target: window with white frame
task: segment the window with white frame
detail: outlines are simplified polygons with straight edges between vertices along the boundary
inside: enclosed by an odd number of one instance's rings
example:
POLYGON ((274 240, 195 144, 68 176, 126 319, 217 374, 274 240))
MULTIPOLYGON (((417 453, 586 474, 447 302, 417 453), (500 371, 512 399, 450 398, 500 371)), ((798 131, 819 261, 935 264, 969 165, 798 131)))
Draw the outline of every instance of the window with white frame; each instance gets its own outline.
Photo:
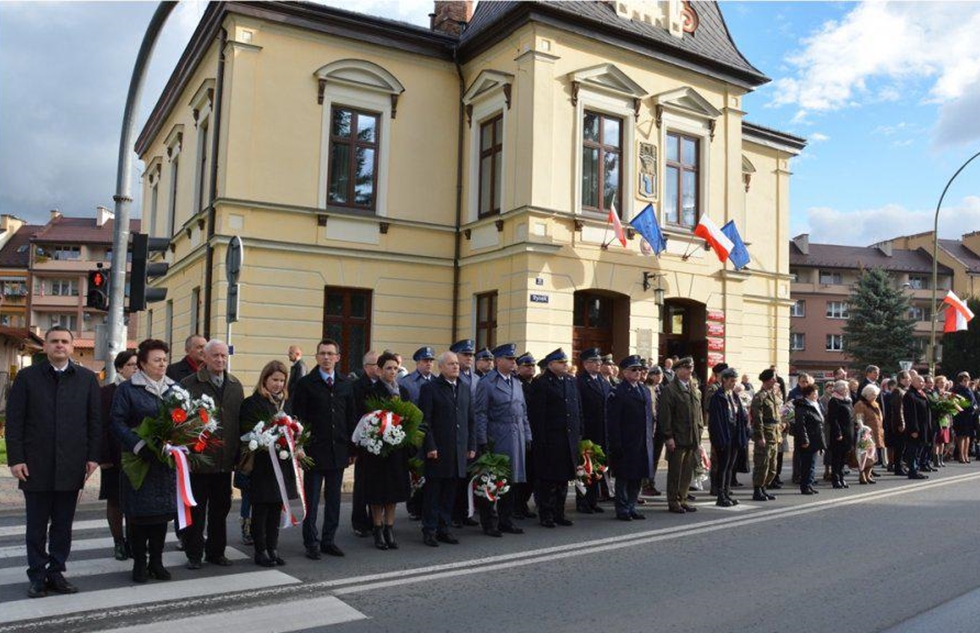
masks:
POLYGON ((512 74, 485 68, 472 80, 462 99, 467 118, 470 167, 468 177, 467 220, 472 221, 504 212, 504 170, 508 149, 505 136, 508 114, 511 103, 511 90, 514 78, 512 74))
POLYGON ((821 270, 819 273, 819 283, 823 285, 841 285, 843 281, 841 273, 821 270))
POLYGON ((672 132, 666 134, 665 193, 664 210, 666 223, 690 229, 694 228, 700 217, 701 207, 700 200, 701 182, 700 178, 701 168, 701 159, 700 140, 694 136, 672 132))
POLYGON ((54 260, 61 261, 78 261, 81 257, 81 251, 80 246, 64 245, 56 245, 51 248, 54 260))
POLYGON ((908 282, 912 290, 929 289, 929 280, 926 275, 922 275, 910 274, 908 278, 909 280, 908 282))
POLYGON ((848 312, 848 305, 846 302, 830 301, 827 304, 826 317, 833 319, 846 319, 849 317, 848 312))
POLYGON ((65 327, 72 331, 77 331, 77 315, 71 314, 65 314, 53 313, 48 315, 49 324, 48 327, 61 326, 65 327))
POLYGON ((173 237, 178 227, 177 220, 178 215, 179 175, 180 157, 183 140, 183 125, 176 125, 168 136, 165 142, 169 165, 168 199, 167 218, 164 236, 168 238, 173 237))
POLYGON ((196 204, 195 211, 200 212, 207 206, 208 200, 208 139, 209 119, 205 118, 198 124, 197 135, 197 151, 195 184, 196 198, 196 204))
POLYGON ((843 351, 843 334, 828 334, 826 337, 826 351, 843 351))
POLYGON ((55 278, 50 280, 51 294, 53 296, 78 296, 78 280, 70 278, 55 278))
POLYGON ((791 351, 801 351, 805 350, 805 333, 797 333, 793 332, 795 333, 791 333, 790 348, 791 351))
POLYGON ((317 83, 317 99, 322 108, 321 164, 319 183, 318 204, 320 208, 335 208, 383 216, 387 216, 387 190, 388 168, 391 140, 391 120, 396 117, 398 98, 406 89, 390 72, 373 62, 355 59, 344 59, 323 66, 313 73, 317 83))
POLYGON ((798 300, 791 306, 790 317, 806 317, 806 300, 798 300))
POLYGON ((930 321, 930 312, 928 307, 912 305, 909 310, 909 317, 915 321, 930 321))

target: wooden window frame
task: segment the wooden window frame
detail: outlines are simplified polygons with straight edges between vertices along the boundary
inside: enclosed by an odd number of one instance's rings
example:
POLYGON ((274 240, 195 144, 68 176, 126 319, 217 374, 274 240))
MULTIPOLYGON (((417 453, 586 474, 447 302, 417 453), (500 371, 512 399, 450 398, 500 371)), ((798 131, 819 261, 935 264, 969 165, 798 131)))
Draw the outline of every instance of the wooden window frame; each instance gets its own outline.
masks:
POLYGON ((485 339, 483 347, 487 347, 491 349, 496 346, 497 317, 498 309, 498 292, 495 290, 490 292, 482 293, 475 295, 476 303, 476 337, 478 348, 483 349, 480 345, 480 331, 484 333, 485 339), (488 301, 489 305, 487 311, 488 320, 484 321, 479 320, 481 312, 480 308, 483 301, 488 301))
POLYGON ((327 176, 325 196, 328 207, 340 208, 365 213, 376 213, 378 202, 379 169, 381 156, 383 113, 336 103, 332 103, 328 119, 328 137, 327 158, 329 166, 327 176), (367 206, 354 203, 356 180, 356 156, 358 148, 373 149, 374 159, 372 171, 372 191, 371 204, 367 206), (335 144, 348 145, 348 166, 349 179, 346 192, 347 203, 331 200, 330 192, 336 167, 335 163, 332 159, 335 144), (376 120, 374 143, 357 140, 357 115, 371 116, 376 120), (333 135, 334 112, 338 110, 352 113, 351 135, 346 138, 333 135))
POLYGON ((702 216, 701 175, 702 170, 701 165, 702 156, 701 137, 676 131, 667 131, 665 138, 666 143, 676 142, 678 160, 674 161, 668 159, 669 152, 666 146, 664 150, 664 175, 665 181, 663 197, 664 201, 664 223, 670 226, 684 229, 693 230, 702 216), (695 177, 694 191, 695 207, 695 216, 692 224, 688 225, 683 222, 683 204, 684 194, 683 185, 685 172, 693 173, 695 177), (668 187, 666 183, 670 167, 677 169, 677 205, 674 210, 677 218, 676 222, 670 221, 666 204, 668 187), (693 142, 695 147, 695 161, 693 167, 682 162, 682 140, 688 140, 693 142))
POLYGON ((501 214, 501 202, 498 198, 501 184, 502 174, 497 172, 495 159, 497 155, 501 155, 501 168, 502 166, 503 140, 503 114, 502 112, 482 122, 478 134, 479 147, 477 171, 478 177, 477 204, 478 218, 501 214), (492 184, 490 190, 490 203, 486 212, 484 212, 483 197, 484 185, 482 168, 485 160, 490 160, 490 176, 492 184), (490 125, 491 137, 491 143, 489 148, 483 148, 483 130, 490 125), (496 124, 499 120, 501 128, 501 138, 497 138, 496 124))
POLYGON ((323 299, 322 338, 328 338, 328 324, 339 324, 341 328, 341 336, 339 341, 341 358, 337 370, 347 374, 361 367, 361 359, 351 357, 351 335, 350 326, 356 324, 365 326, 365 351, 370 350, 371 340, 373 297, 373 291, 369 289, 340 286, 324 286, 323 299), (343 303, 342 314, 338 316, 327 314, 327 301, 330 294, 343 295, 343 303), (366 296, 365 317, 356 317, 351 314, 351 299, 355 294, 366 296))
POLYGON ((619 160, 618 188, 615 202, 618 214, 622 217, 623 211, 623 187, 625 166, 624 159, 625 118, 609 114, 596 110, 585 109, 582 115, 581 128, 582 153, 586 148, 599 150, 598 161, 600 167, 598 179, 598 207, 585 204, 584 175, 586 167, 583 155, 582 160, 580 179, 580 192, 582 199, 582 209, 598 213, 606 214, 611 210, 604 207, 605 179, 604 174, 605 156, 608 152, 618 154, 619 160), (618 147, 605 144, 603 120, 613 119, 619 122, 619 132, 618 147), (586 139, 585 134, 585 119, 588 115, 599 117, 599 142, 586 139))

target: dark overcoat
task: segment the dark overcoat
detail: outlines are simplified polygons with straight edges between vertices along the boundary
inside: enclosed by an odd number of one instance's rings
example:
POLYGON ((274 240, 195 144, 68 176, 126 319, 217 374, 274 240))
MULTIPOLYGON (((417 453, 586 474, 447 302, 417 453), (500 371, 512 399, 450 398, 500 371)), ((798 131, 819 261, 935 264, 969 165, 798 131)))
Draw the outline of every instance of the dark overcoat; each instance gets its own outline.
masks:
POLYGON ((314 460, 313 471, 346 469, 350 457, 355 454, 351 437, 358 420, 352 387, 353 382, 335 371, 333 387, 328 387, 319 370, 315 369, 298 381, 286 407, 310 432, 310 440, 305 452, 314 460))
POLYGON ((223 442, 217 449, 208 453, 211 458, 210 463, 196 466, 192 472, 200 474, 213 473, 229 473, 233 471, 238 461, 241 431, 239 418, 241 404, 244 399, 243 387, 238 379, 226 371, 221 393, 211 381, 208 369, 203 368, 198 372, 181 380, 181 386, 189 391, 192 397, 197 399, 206 394, 214 400, 217 409, 218 427, 215 437, 223 442))
MULTIPOLYGON (((250 502, 255 503, 280 503, 282 500, 268 448, 261 448, 253 455, 253 466, 249 482, 250 502)), ((278 407, 269 399, 256 392, 242 402, 239 416, 243 435, 251 431, 257 423, 270 420, 278 411, 278 407)), ((279 464, 288 500, 298 498, 295 472, 291 460, 280 460, 278 456, 279 451, 277 447, 275 458, 279 464)))
POLYGON ((799 398, 794 401, 794 446, 803 451, 802 444, 808 444, 807 451, 814 453, 825 449, 824 419, 818 403, 809 401, 805 398, 799 398))
MULTIPOLYGON (((125 472, 120 472, 120 507, 128 517, 171 516, 176 512, 176 496, 175 471, 158 459, 154 457, 148 460, 149 469, 139 490, 135 490, 125 472)), ((132 379, 120 384, 115 391, 110 415, 112 432, 125 452, 132 452, 141 440, 134 430, 147 417, 154 417, 160 413, 163 400, 145 388, 145 382, 135 385, 132 379)), ((137 373, 133 377, 138 383, 142 374, 137 373)))
POLYGON ((614 388, 607 402, 607 425, 608 447, 607 453, 613 474, 617 478, 636 480, 653 477, 653 434, 652 405, 649 391, 644 384, 633 385, 628 381, 623 381, 614 388))
POLYGON ((708 402, 708 414, 709 436, 712 446, 720 448, 739 448, 747 445, 748 441, 747 426, 748 422, 745 410, 734 393, 717 388, 708 402))
POLYGON ((905 425, 905 438, 907 443, 922 444, 927 441, 930 427, 930 418, 931 414, 926 396, 912 387, 903 396, 903 413, 905 425), (917 433, 917 437, 912 437, 912 433, 917 433))
POLYGON ((576 378, 582 411, 582 437, 605 447, 607 442, 606 433, 606 402, 611 391, 610 383, 597 374, 594 378, 588 372, 582 371, 576 378))
POLYGON ((59 377, 49 363, 45 362, 19 370, 11 388, 6 409, 6 435, 7 461, 9 465, 26 464, 29 472, 28 480, 19 482, 19 489, 32 492, 71 491, 84 487, 87 462, 100 462, 102 440, 102 421, 98 380, 92 371, 70 362, 59 377))
POLYGON ((547 482, 566 482, 574 478, 579 458, 578 445, 581 437, 582 413, 578 387, 574 379, 567 376, 559 376, 547 370, 532 382, 528 395, 528 415, 533 437, 533 457, 536 477, 547 482))
POLYGON ((166 372, 167 377, 171 378, 175 383, 180 383, 189 376, 193 375, 197 372, 185 356, 183 359, 175 363, 169 365, 166 372))
POLYGON ((841 442, 845 448, 849 449, 855 446, 855 432, 853 406, 850 400, 832 397, 828 403, 827 422, 831 444, 837 441, 837 437, 842 437, 841 442))
POLYGON ((425 455, 434 450, 438 451, 438 460, 425 459, 427 476, 442 478, 464 478, 467 473, 467 452, 476 450, 476 440, 474 430, 475 421, 472 404, 472 395, 470 386, 461 379, 457 380, 455 397, 452 384, 440 375, 423 385, 420 391, 419 406, 423 414, 423 427, 425 431, 423 450, 425 455))

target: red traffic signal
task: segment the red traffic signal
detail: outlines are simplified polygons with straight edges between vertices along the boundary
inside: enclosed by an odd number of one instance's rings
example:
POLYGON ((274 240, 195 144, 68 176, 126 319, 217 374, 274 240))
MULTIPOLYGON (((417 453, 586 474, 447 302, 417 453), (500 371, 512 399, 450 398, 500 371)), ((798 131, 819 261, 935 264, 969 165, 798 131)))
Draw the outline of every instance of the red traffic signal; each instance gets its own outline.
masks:
POLYGON ((109 305, 109 271, 102 269, 88 271, 88 285, 86 297, 86 307, 107 312, 109 305))

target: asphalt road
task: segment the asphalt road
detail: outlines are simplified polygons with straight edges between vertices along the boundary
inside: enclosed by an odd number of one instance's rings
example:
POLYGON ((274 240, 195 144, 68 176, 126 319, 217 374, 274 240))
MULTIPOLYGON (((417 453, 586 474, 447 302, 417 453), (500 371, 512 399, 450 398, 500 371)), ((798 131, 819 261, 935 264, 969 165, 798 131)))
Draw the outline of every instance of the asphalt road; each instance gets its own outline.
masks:
MULTIPOLYGON (((977 631, 980 627, 980 550, 977 546, 980 505, 980 465, 951 465, 925 483, 884 475, 878 485, 835 490, 821 484, 819 496, 804 497, 788 489, 774 503, 751 502, 747 491, 738 494, 744 501, 736 510, 716 508, 704 495, 698 514, 669 515, 659 499, 643 508, 647 521, 624 523, 612 520, 611 514, 575 516, 575 526, 548 530, 525 520, 526 533, 491 540, 474 527, 460 531, 461 545, 422 546, 417 524, 399 516, 399 551, 374 551, 369 539, 356 539, 344 525, 338 543, 349 555, 312 562, 302 557, 298 530, 284 530, 281 548, 289 564, 270 572, 242 559, 229 568, 191 572, 174 565, 174 581, 133 588, 125 571, 97 572, 111 552, 93 539, 106 536, 95 511, 80 512, 79 520, 90 526, 76 534, 76 546, 92 541, 92 549, 74 551, 67 575, 81 587, 82 594, 28 601, 24 595, 23 557, 17 554, 16 512, 0 515, 0 631, 91 631, 124 628, 128 631, 424 631, 653 631, 854 632, 977 631)), ((232 545, 244 554, 249 551, 231 538, 232 545)))

